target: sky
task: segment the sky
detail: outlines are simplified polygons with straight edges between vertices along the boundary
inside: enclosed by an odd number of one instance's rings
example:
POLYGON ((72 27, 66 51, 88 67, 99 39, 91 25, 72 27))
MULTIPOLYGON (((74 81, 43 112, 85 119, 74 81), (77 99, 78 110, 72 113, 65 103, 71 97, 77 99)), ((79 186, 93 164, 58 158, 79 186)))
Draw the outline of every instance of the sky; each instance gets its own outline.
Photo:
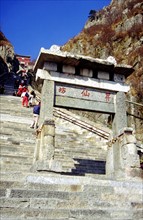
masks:
POLYGON ((94 10, 98 11, 109 5, 111 2, 111 0, 0 0, 0 29, 13 46, 15 54, 27 55, 31 56, 31 60, 36 59, 40 51, 41 47, 48 49, 53 45, 61 46, 68 42, 72 38, 80 33, 84 26, 88 18, 90 10, 94 10))

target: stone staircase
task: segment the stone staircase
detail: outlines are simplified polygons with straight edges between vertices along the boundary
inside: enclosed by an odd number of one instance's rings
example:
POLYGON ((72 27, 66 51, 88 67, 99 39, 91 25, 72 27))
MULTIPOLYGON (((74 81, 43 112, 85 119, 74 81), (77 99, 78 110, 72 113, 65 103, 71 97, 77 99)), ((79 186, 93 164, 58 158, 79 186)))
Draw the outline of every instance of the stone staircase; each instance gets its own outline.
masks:
MULTIPOLYGON (((58 160, 62 165, 62 169, 65 174, 74 174, 78 175, 95 174, 105 174, 105 166, 107 146, 107 140, 94 133, 80 127, 68 121, 58 117, 55 117, 56 125, 55 150, 55 160, 58 160)), ((29 169, 32 164, 32 160, 34 153, 34 149, 36 142, 36 136, 34 130, 30 129, 30 125, 32 121, 32 108, 26 108, 22 107, 21 102, 21 98, 9 95, 2 95, 0 99, 1 109, 1 162, 2 169, 7 170, 11 169, 15 169, 19 170, 20 165, 22 169, 29 169)), ((61 111, 65 114, 67 113, 66 109, 61 111)))
MULTIPOLYGON (((68 116, 72 117, 73 121, 69 121, 63 117, 62 118, 57 115, 57 108, 55 114, 56 127, 55 148, 55 154, 54 159, 60 161, 62 165, 62 168, 64 173, 80 175, 93 174, 105 174, 105 165, 107 149, 107 140, 99 135, 89 131, 86 127, 79 126, 77 122, 81 122, 81 121, 85 123, 84 119, 80 116, 76 116, 70 112, 64 109, 59 111, 67 118, 68 116)), ((101 125, 97 125, 101 130, 101 125)), ((99 128, 96 127, 98 131, 99 128)), ((89 125, 89 123, 85 122, 89 125)), ((109 133, 109 129, 108 130, 109 133)))
POLYGON ((26 219, 33 220, 67 220, 79 219, 93 220, 97 219, 108 220, 139 220, 143 219, 143 188, 142 181, 136 178, 128 181, 122 180, 117 181, 107 179, 105 174, 106 146, 107 140, 94 133, 89 131, 61 118, 55 116, 56 120, 56 136, 55 159, 61 161, 63 169, 63 173, 42 172, 35 172, 29 171, 32 165, 35 143, 36 139, 35 135, 35 131, 29 128, 32 118, 32 108, 25 108, 21 106, 21 99, 17 97, 11 96, 13 88, 13 86, 6 87, 5 95, 0 95, 1 131, 0 147, 1 157, 0 192, 1 202, 1 210, 0 214, 1 220, 22 220, 26 219))
POLYGON ((7 95, 4 95, 0 97, 1 110, 0 108, 1 116, 1 128, 0 126, 1 134, 1 143, 0 147, 1 151, 1 169, 4 170, 23 170, 28 171, 31 165, 33 158, 32 154, 33 155, 35 143, 35 134, 31 132, 30 125, 32 117, 32 110, 27 108, 22 107, 21 102, 21 98, 7 95))

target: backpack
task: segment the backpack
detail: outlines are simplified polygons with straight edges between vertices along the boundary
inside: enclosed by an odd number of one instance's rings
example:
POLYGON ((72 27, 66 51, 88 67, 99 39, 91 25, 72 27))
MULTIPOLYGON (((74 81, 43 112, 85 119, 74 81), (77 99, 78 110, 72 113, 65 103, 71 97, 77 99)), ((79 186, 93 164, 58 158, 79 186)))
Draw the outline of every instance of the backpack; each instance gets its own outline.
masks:
POLYGON ((29 97, 29 95, 26 91, 25 96, 28 97, 29 97))

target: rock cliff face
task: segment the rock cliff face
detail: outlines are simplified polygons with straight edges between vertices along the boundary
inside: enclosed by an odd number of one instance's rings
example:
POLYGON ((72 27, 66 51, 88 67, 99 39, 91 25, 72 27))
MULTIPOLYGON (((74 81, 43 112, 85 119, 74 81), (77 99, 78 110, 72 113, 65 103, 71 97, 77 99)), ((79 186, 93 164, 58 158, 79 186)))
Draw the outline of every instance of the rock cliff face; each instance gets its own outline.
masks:
POLYGON ((64 51, 68 51, 97 58, 107 59, 108 56, 113 56, 116 60, 118 64, 125 64, 132 65, 135 70, 132 75, 128 77, 127 82, 131 87, 129 94, 127 94, 127 99, 136 102, 140 105, 132 104, 128 104, 128 113, 135 116, 129 116, 129 125, 135 128, 138 140, 143 141, 142 133, 143 133, 143 72, 143 65, 142 67, 143 59, 143 15, 143 2, 140 0, 112 0, 109 6, 105 7, 101 10, 97 12, 93 9, 89 14, 90 15, 82 31, 76 36, 68 41, 61 49, 64 51))
POLYGON ((1 68, 1 72, 6 71, 10 71, 12 67, 12 63, 11 62, 14 58, 14 49, 12 45, 4 35, 1 31, 0 33, 0 54, 1 64, 0 62, 1 68), (3 70, 2 66, 6 66, 5 67, 3 70), (7 69, 6 67, 7 64, 7 69))
POLYGON ((1 31, 0 33, 0 94, 4 92, 4 86, 8 78, 10 72, 14 72, 16 73, 19 68, 19 64, 18 60, 17 60, 14 52, 14 48, 12 44, 9 41, 4 35, 1 31))

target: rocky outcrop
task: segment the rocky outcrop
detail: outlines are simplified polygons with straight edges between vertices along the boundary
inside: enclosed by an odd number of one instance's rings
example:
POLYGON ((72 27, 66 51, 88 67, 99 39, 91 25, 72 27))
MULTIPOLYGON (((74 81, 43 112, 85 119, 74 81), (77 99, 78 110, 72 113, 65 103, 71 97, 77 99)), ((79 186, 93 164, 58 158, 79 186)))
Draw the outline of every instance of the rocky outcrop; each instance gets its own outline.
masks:
POLYGON ((14 49, 12 45, 7 39, 1 31, 0 34, 0 56, 2 61, 3 59, 3 63, 5 63, 7 65, 8 69, 9 72, 12 68, 12 61, 14 58, 14 49))
POLYGON ((9 80, 7 79, 13 75, 9 73, 13 72, 16 73, 19 69, 19 62, 16 58, 15 54, 14 53, 14 49, 12 45, 4 35, 1 31, 0 33, 0 94, 4 94, 5 92, 6 87, 5 89, 6 82, 9 80))
POLYGON ((7 78, 7 74, 12 71, 13 72, 17 72, 17 71, 19 68, 19 63, 15 56, 14 49, 13 45, 9 42, 9 41, 4 35, 1 31, 0 34, 0 80, 2 85, 5 81, 5 78, 7 78))

